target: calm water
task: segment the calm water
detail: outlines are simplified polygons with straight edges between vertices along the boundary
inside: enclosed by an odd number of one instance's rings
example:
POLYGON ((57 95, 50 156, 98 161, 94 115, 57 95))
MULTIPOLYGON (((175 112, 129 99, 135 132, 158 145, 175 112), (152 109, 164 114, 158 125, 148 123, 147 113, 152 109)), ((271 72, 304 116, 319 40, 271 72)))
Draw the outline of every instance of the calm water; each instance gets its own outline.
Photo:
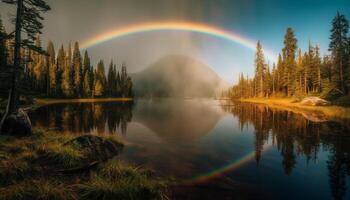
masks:
POLYGON ((294 114, 290 112, 272 109, 262 105, 246 104, 207 100, 139 100, 133 103, 81 103, 49 105, 40 108, 31 114, 32 124, 37 127, 45 127, 74 134, 90 133, 95 134, 116 134, 123 138, 128 144, 122 153, 121 158, 134 164, 152 168, 159 174, 174 177, 184 181, 185 186, 175 187, 176 198, 186 199, 205 197, 208 199, 216 197, 223 197, 218 199, 230 199, 236 197, 247 199, 350 199, 349 183, 350 179, 350 123, 346 122, 318 120, 314 115, 307 114, 294 114))

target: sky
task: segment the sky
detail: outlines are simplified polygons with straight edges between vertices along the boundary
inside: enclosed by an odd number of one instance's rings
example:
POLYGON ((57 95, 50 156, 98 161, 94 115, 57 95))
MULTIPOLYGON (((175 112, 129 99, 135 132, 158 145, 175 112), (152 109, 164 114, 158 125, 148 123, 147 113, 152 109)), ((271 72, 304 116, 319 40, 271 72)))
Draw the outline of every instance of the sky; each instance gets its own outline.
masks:
MULTIPOLYGON (((292 27, 295 31, 299 47, 306 51, 309 41, 320 46, 322 54, 327 54, 330 33, 331 21, 338 11, 350 18, 350 0, 73 0, 46 0, 53 9, 45 15, 43 34, 41 37, 44 47, 48 40, 52 40, 56 49, 63 43, 66 48, 69 41, 77 41, 81 43, 113 29, 121 28, 135 24, 166 21, 185 21, 204 24, 222 29, 242 36, 254 42, 260 40, 264 48, 278 55, 283 47, 283 38, 287 27, 292 27)), ((165 55, 179 54, 186 55, 199 60, 208 65, 223 78, 230 82, 235 82, 240 72, 251 76, 254 71, 254 51, 238 43, 211 36, 195 33, 179 31, 158 31, 136 34, 115 39, 92 47, 87 49, 94 65, 101 59, 108 63, 112 60, 120 66, 122 62, 126 62, 129 72, 141 71, 165 55)), ((4 22, 7 31, 13 30, 13 26, 9 22, 8 18, 14 15, 13 7, 0 2, 0 14, 4 22)))

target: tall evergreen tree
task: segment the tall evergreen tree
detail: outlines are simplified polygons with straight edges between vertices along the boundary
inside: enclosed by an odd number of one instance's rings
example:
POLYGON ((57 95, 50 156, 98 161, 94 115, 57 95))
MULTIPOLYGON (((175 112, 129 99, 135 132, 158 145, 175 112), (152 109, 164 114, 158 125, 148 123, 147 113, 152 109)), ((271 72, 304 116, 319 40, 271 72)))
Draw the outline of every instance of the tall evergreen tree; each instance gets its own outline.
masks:
POLYGON ((255 78, 258 84, 257 85, 257 95, 258 93, 260 97, 263 97, 265 95, 264 92, 265 75, 266 71, 266 67, 263 50, 260 42, 259 40, 256 47, 255 64, 255 78))
MULTIPOLYGON (((73 80, 74 71, 72 65, 72 56, 71 43, 69 42, 68 50, 67 50, 65 58, 65 63, 62 76, 62 90, 65 97, 71 97, 73 96, 74 86, 74 78, 73 80)), ((63 46, 62 49, 63 51, 63 46)))
POLYGON ((297 44, 297 40, 295 37, 293 29, 289 27, 286 32, 284 39, 284 47, 282 51, 283 53, 283 62, 285 69, 283 76, 284 82, 284 86, 286 90, 287 96, 291 96, 293 93, 294 87, 294 83, 296 67, 296 62, 295 60, 296 56, 297 44))
POLYGON ((4 27, 2 21, 1 16, 0 18, 0 72, 3 71, 7 64, 6 46, 6 39, 7 35, 4 27))
POLYGON ((93 70, 91 66, 90 59, 87 51, 84 52, 83 69, 83 73, 82 73, 84 77, 83 85, 84 95, 86 97, 90 97, 91 95, 92 87, 93 83, 92 82, 93 70))
POLYGON ((121 94, 122 97, 125 97, 127 92, 127 85, 126 87, 127 81, 127 77, 128 79, 126 64, 127 63, 123 62, 121 70, 120 80, 121 94))
POLYGON ((105 69, 103 60, 100 60, 97 66, 96 72, 95 73, 94 88, 95 96, 100 96, 105 95, 106 91, 105 89, 106 87, 107 81, 105 73, 105 69))
POLYGON ((28 48, 34 50, 38 52, 43 53, 41 49, 33 45, 37 35, 40 34, 43 27, 41 20, 43 20, 41 13, 48 11, 50 8, 45 1, 41 0, 6 0, 5 3, 16 5, 16 16, 14 20, 15 25, 14 38, 14 57, 12 67, 14 68, 12 73, 10 93, 8 101, 8 105, 6 111, 0 124, 0 131, 2 128, 3 123, 9 114, 16 113, 18 109, 19 105, 19 93, 18 86, 20 75, 24 72, 20 69, 23 69, 21 65, 22 61, 21 48, 28 48), (23 31, 28 37, 23 41, 22 35, 23 31))
POLYGON ((91 69, 91 65, 90 58, 86 49, 84 53, 83 68, 83 73, 85 76, 85 73, 89 73, 89 72, 91 69))
POLYGON ((338 12, 335 18, 333 19, 332 24, 331 35, 330 39, 331 41, 329 45, 329 50, 331 51, 333 59, 334 67, 337 71, 335 78, 335 80, 338 84, 339 89, 345 93, 347 89, 345 83, 346 78, 345 75, 346 62, 347 60, 346 55, 346 51, 348 43, 348 36, 347 36, 349 29, 349 23, 345 16, 341 14, 338 12))
POLYGON ((73 60, 74 78, 74 89, 77 96, 80 97, 82 96, 82 90, 83 82, 82 61, 78 42, 75 42, 73 54, 73 60))
POLYGON ((91 95, 91 89, 90 84, 91 80, 90 79, 91 77, 88 71, 84 74, 83 89, 83 96, 86 97, 90 97, 91 95))
POLYGON ((57 69, 55 53, 54 46, 51 40, 48 43, 47 50, 48 56, 47 54, 46 61, 47 68, 46 70, 48 73, 46 77, 47 86, 47 95, 50 96, 55 96, 57 93, 56 89, 57 87, 57 80, 56 74, 58 69, 57 69))
POLYGON ((112 60, 109 66, 107 77, 107 88, 106 88, 108 92, 108 95, 112 96, 114 94, 115 88, 115 77, 113 61, 112 60))

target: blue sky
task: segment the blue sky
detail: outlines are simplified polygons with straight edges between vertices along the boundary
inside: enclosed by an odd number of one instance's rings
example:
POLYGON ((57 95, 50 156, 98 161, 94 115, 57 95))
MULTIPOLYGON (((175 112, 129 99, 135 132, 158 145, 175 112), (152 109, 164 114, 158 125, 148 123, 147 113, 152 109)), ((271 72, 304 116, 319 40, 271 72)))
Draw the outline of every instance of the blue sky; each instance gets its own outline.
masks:
MULTIPOLYGON (((350 0, 141 0, 59 0, 47 0, 53 9, 45 17, 44 28, 42 38, 44 46, 50 38, 57 48, 62 43, 66 45, 69 41, 82 41, 113 28, 126 26, 132 24, 154 21, 175 20, 198 22, 213 25, 237 33, 254 41, 260 40, 265 48, 277 53, 282 49, 285 30, 289 27, 293 28, 297 37, 299 46, 303 51, 307 48, 309 40, 320 45, 322 54, 326 54, 328 49, 331 21, 338 11, 346 15, 350 20, 350 0)), ((184 54, 200 60, 207 64, 226 80, 233 82, 237 79, 239 73, 243 72, 251 76, 254 70, 253 62, 254 58, 254 52, 238 44, 212 37, 189 33, 177 32, 163 32, 141 34, 123 38, 88 49, 94 64, 101 58, 107 63, 112 59, 119 64, 124 61, 128 64, 129 71, 133 72, 140 71, 163 56, 170 54, 184 54)), ((1 3, 0 14, 5 22, 6 30, 14 29, 8 22, 8 16, 13 13, 13 9, 1 3)))

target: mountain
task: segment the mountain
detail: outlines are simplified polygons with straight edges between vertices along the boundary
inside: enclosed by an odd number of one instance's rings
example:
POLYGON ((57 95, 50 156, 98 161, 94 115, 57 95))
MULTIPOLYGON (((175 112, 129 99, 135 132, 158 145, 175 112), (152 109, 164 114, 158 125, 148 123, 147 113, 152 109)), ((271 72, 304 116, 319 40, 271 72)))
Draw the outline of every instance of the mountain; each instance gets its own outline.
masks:
POLYGON ((219 77, 210 67, 199 61, 192 58, 180 55, 170 55, 162 58, 144 70, 140 72, 132 74, 131 76, 134 83, 135 96, 175 97, 213 97, 224 89, 227 89, 228 84, 219 77))

